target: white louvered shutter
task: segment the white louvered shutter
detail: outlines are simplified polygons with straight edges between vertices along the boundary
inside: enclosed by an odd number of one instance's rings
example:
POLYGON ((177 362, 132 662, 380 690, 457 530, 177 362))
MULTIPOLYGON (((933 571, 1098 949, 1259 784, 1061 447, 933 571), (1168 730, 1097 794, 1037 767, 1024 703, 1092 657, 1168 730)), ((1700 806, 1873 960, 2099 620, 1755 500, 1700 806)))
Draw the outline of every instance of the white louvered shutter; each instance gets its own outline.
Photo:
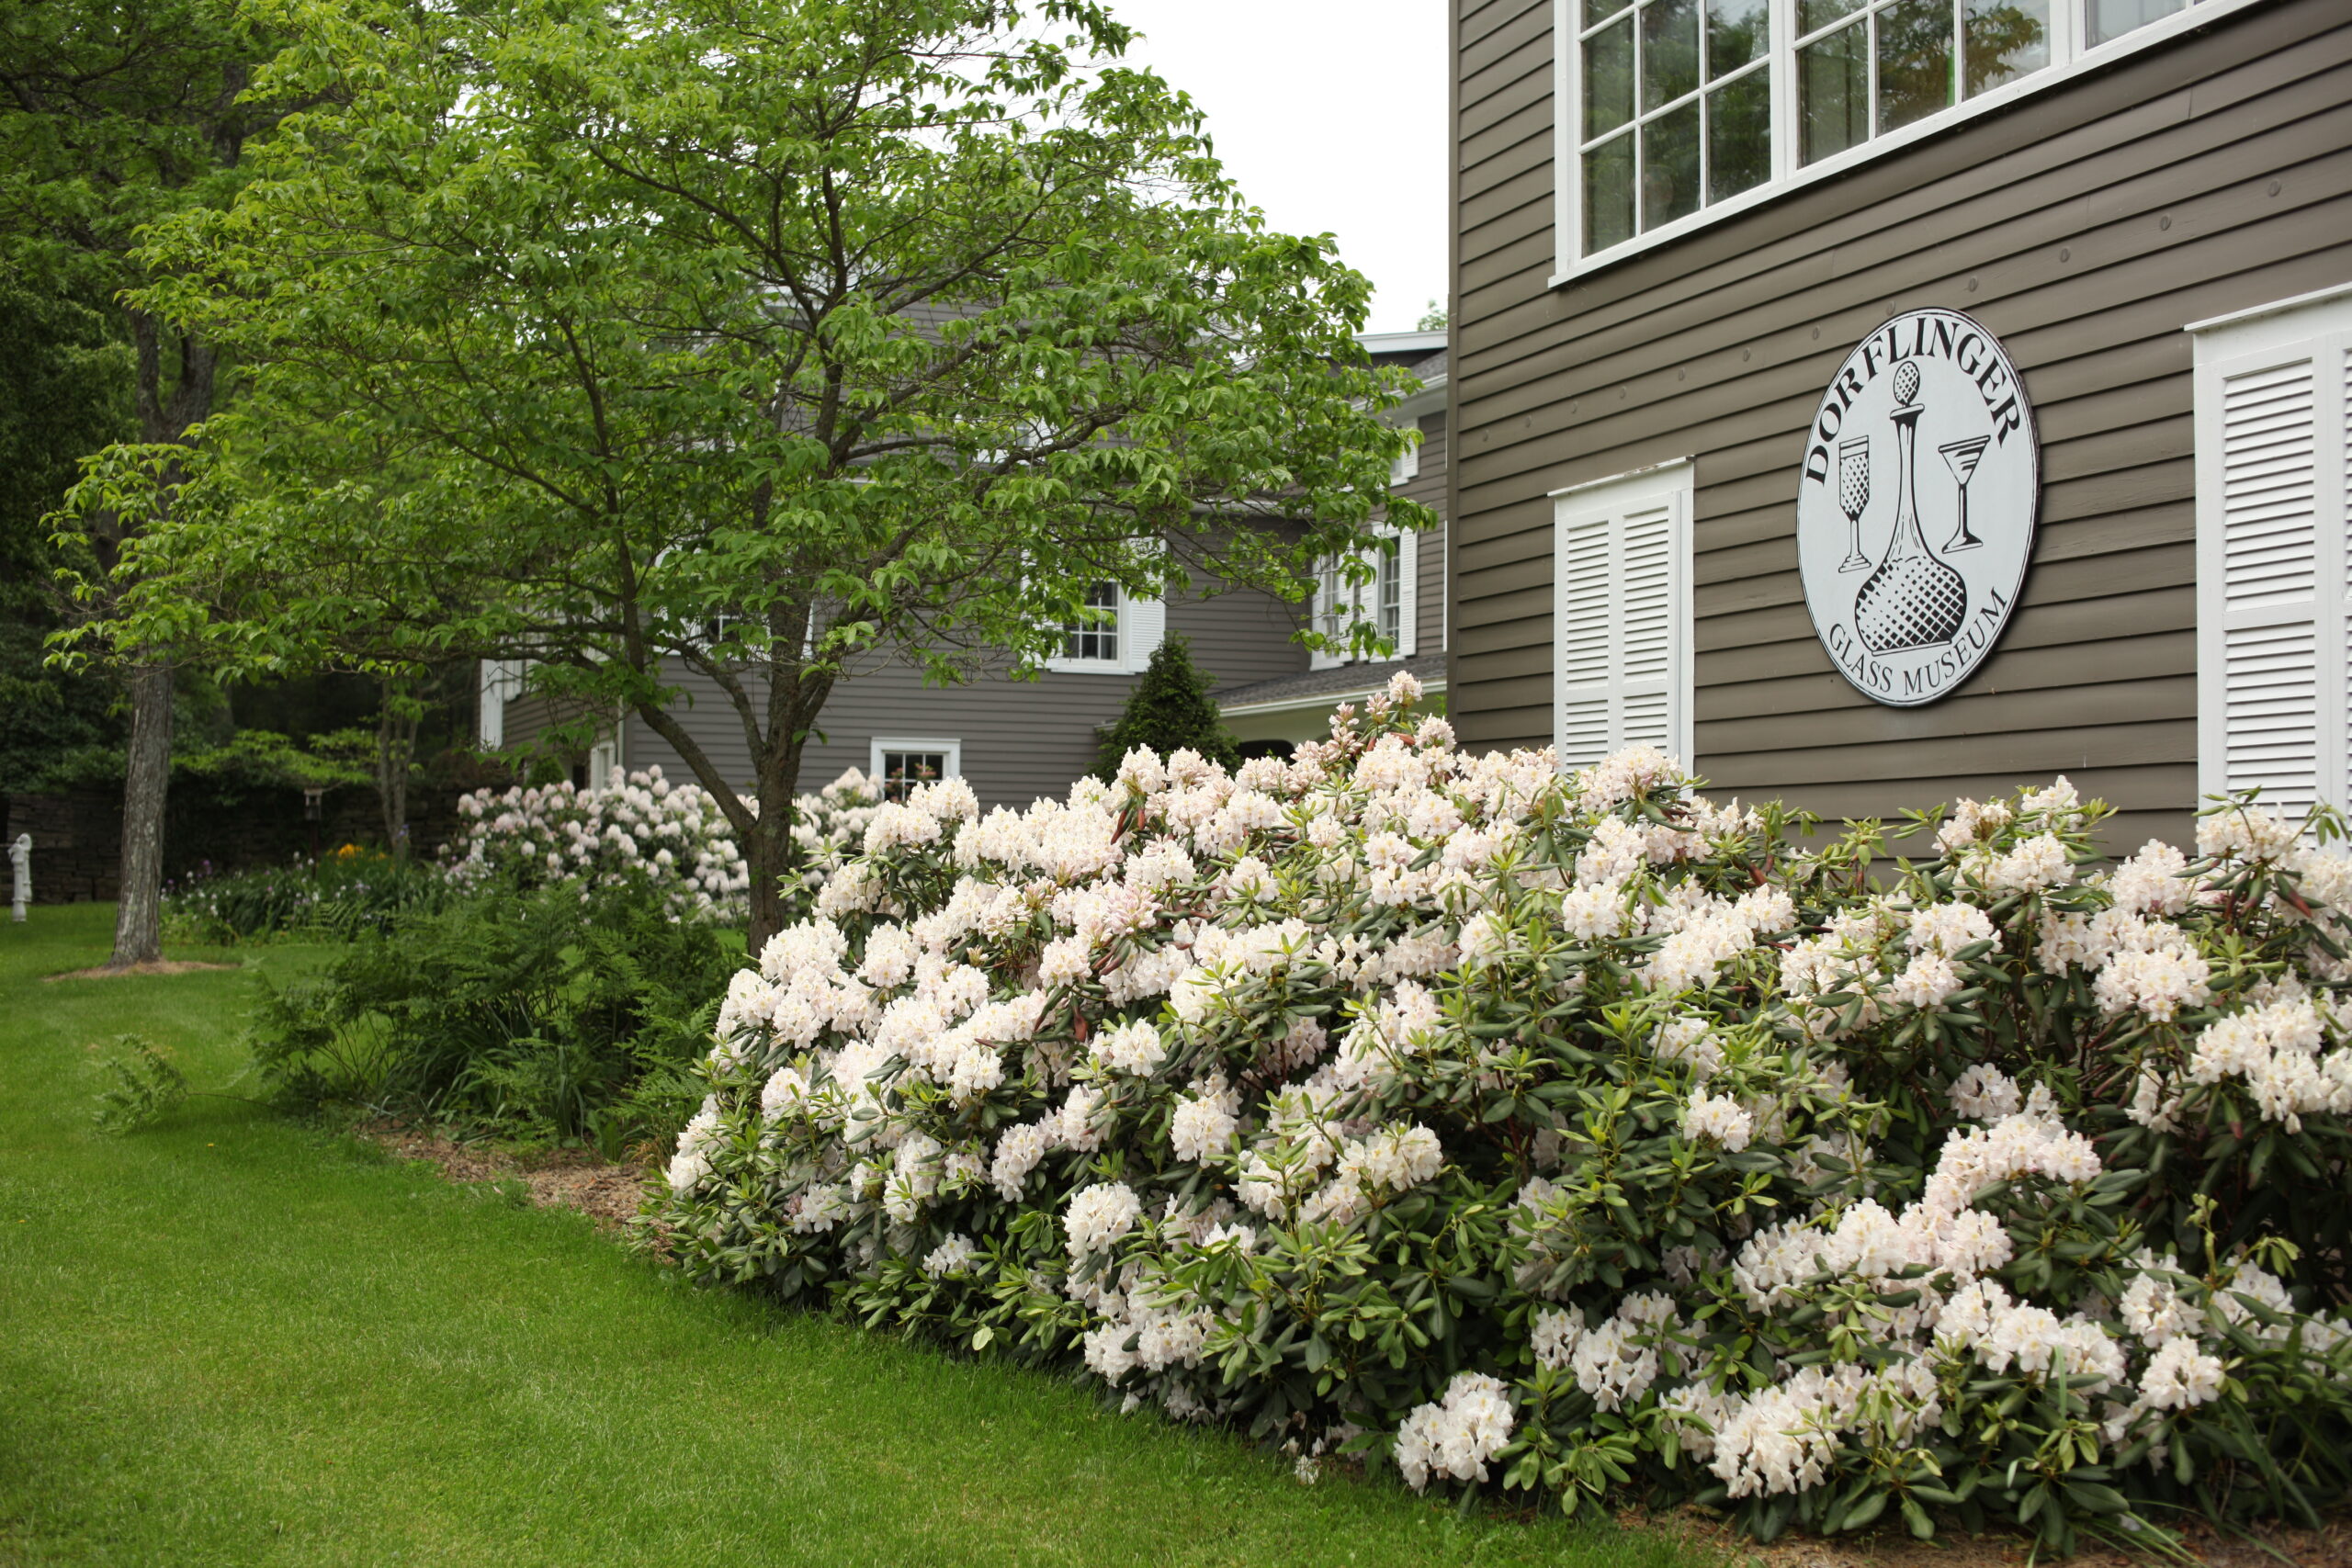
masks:
POLYGON ((1557 498, 1555 518, 1555 738, 1563 768, 1586 765, 1628 746, 1646 744, 1686 758, 1690 750, 1690 468, 1679 464, 1567 492, 1557 498))
POLYGON ((2352 314, 2322 305, 2317 314, 2291 310, 2199 340, 2197 381, 2200 794, 2259 788, 2266 806, 2298 817, 2316 800, 2345 804, 2352 760, 2352 564, 2346 550, 2347 353, 2352 353, 2352 314))
POLYGON ((506 703, 520 694, 528 662, 522 660, 484 660, 480 662, 479 744, 484 750, 498 750, 505 745, 504 716, 506 703))
POLYGON ((1125 666, 1130 671, 1142 672, 1164 639, 1166 626, 1165 600, 1159 598, 1127 598, 1123 594, 1122 627, 1125 666))
POLYGON ((1396 570, 1399 573, 1399 611, 1396 655, 1401 658, 1412 657, 1417 653, 1418 594, 1419 566, 1418 561, 1419 535, 1408 531, 1399 536, 1396 570))

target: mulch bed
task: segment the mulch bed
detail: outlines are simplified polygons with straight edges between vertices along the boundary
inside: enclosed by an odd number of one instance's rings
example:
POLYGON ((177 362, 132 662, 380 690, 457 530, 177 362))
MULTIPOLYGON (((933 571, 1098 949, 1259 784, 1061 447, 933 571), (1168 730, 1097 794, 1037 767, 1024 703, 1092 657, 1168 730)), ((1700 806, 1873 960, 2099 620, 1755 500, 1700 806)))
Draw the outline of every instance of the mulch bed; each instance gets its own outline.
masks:
POLYGON ((523 1156, 451 1140, 431 1130, 384 1120, 360 1127, 359 1134, 399 1157, 431 1162, 452 1182, 476 1184, 518 1179, 526 1185, 535 1206, 573 1209, 595 1218, 600 1227, 617 1228, 635 1216, 653 1172, 648 1165, 606 1162, 591 1150, 556 1150, 523 1156))
POLYGON ((73 979, 107 979, 125 976, 171 975, 198 971, 237 970, 241 964, 183 960, 156 960, 118 967, 104 965, 54 974, 43 977, 46 982, 73 979))

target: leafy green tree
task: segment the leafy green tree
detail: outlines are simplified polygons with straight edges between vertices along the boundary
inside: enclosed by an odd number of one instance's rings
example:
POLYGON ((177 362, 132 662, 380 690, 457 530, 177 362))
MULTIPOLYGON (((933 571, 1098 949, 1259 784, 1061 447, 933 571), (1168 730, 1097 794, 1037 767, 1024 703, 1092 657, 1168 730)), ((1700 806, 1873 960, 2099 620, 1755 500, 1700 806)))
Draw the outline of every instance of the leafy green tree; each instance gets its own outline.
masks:
POLYGON ((105 682, 48 667, 44 640, 61 623, 62 605, 54 588, 59 555, 45 521, 75 479, 78 458, 130 432, 129 346, 110 333, 103 310, 28 278, 14 267, 0 267, 0 792, 34 788, 51 763, 67 753, 119 744, 119 727, 110 713, 113 693, 105 682))
MULTIPOLYGON (((275 51, 227 0, 21 0, 6 7, 0 42, 0 243, 18 265, 87 299, 111 301, 153 278, 137 247, 142 227, 191 209, 225 206, 238 181, 243 151, 274 117, 267 99, 246 95, 254 63, 275 51)), ((118 966, 158 957, 164 798, 170 774, 174 650, 170 640, 152 636, 114 667, 130 706, 120 908, 112 963, 118 966)), ((196 322, 175 322, 137 301, 119 306, 121 335, 131 345, 131 412, 143 444, 176 443, 212 412, 220 373, 220 347, 196 322)), ((85 613, 99 620, 117 613, 140 530, 170 497, 182 468, 167 462, 155 470, 145 513, 89 504, 77 513, 92 570, 85 575, 85 613)))
POLYGON ((238 667, 291 663, 332 647, 419 663, 461 655, 533 660, 532 685, 604 715, 634 710, 721 799, 752 870, 754 945, 777 928, 801 759, 834 685, 877 660, 910 659, 943 682, 1050 655, 1099 582, 1153 596, 1193 577, 1300 595, 1314 558, 1363 547, 1376 508, 1411 526, 1428 513, 1386 497, 1387 463, 1404 439, 1376 419, 1397 389, 1354 344, 1369 287, 1320 240, 1271 233, 1224 177, 1189 100, 1115 60, 1132 35, 1091 0, 559 0, 492 10, 286 2, 281 22, 301 40, 256 80, 267 94, 316 102, 253 156, 255 176, 231 211, 192 211, 158 230, 141 306, 237 352, 254 378, 237 408, 208 425, 201 455, 121 449, 85 485, 85 502, 141 508, 171 462, 201 462, 190 491, 142 544, 115 631, 131 642, 190 634, 195 603, 211 606, 210 646, 238 667), (671 709, 681 669, 707 676, 737 718, 757 776, 746 795, 671 709))
POLYGON ((1156 648, 1146 671, 1130 693, 1118 720, 1102 734, 1095 775, 1108 781, 1115 778, 1120 762, 1130 750, 1143 746, 1164 756, 1179 749, 1190 749, 1211 761, 1228 768, 1239 766, 1240 756, 1237 742, 1223 724, 1219 705, 1206 694, 1213 680, 1193 663, 1187 639, 1171 634, 1156 648))

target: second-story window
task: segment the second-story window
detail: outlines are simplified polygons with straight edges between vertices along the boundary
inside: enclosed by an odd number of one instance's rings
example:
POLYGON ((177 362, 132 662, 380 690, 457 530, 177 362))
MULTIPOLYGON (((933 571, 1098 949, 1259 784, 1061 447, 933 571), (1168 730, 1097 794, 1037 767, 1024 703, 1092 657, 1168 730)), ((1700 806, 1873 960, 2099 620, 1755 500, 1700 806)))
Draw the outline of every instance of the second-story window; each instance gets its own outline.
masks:
POLYGON ((1767 7, 1763 0, 1647 0, 1647 4, 1618 6, 1614 0, 1581 0, 1590 24, 1579 38, 1585 254, 1605 249, 1760 183, 1770 175, 1770 104, 1767 7))
POLYGON ((1063 658, 1075 660, 1116 662, 1120 660, 1119 631, 1120 591, 1115 583, 1095 583, 1087 593, 1084 614, 1068 625, 1063 658))
POLYGON ((1849 154, 1917 124, 1960 112, 1972 101, 2190 10, 2194 0, 1562 0, 1561 80, 1566 163, 1559 173, 1565 266, 1666 229, 1694 224, 1706 210, 1849 154))

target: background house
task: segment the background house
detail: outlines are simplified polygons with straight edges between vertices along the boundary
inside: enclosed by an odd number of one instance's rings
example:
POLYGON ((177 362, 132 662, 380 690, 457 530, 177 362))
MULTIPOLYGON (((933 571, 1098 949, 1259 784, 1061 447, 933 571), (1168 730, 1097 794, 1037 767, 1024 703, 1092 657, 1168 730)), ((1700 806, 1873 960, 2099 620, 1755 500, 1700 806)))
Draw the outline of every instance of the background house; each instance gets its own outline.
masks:
MULTIPOLYGON (((852 767, 887 780, 954 775, 968 782, 984 806, 1024 806, 1039 795, 1059 795, 1096 761, 1097 730, 1111 724, 1165 636, 1185 636, 1196 666, 1212 677, 1238 737, 1261 750, 1328 733, 1329 713, 1340 702, 1379 687, 1402 662, 1442 688, 1445 554, 1442 531, 1389 541, 1370 589, 1342 588, 1338 572, 1326 570, 1310 603, 1298 605, 1254 590, 1212 595, 1197 577, 1191 595, 1138 602, 1104 584, 1101 622, 1071 627, 1064 653, 1033 681, 997 672, 957 686, 926 686, 917 667, 895 660, 857 673, 834 687, 802 766, 801 787, 814 790, 852 767), (1325 615, 1335 628, 1352 619, 1347 597, 1357 594, 1399 648, 1396 659, 1351 662, 1312 655, 1294 640, 1306 615, 1325 615)), ((1415 367, 1425 386, 1387 417, 1422 430, 1422 446, 1396 468, 1397 491, 1442 509, 1444 483, 1444 332, 1369 334, 1361 339, 1377 363, 1415 367)), ((520 667, 485 663, 481 678, 481 744, 492 749, 528 747, 556 716, 545 698, 523 695, 520 667)), ((752 769, 734 710, 706 675, 681 670, 669 677, 682 689, 678 716, 707 752, 748 785, 752 769)), ((693 776, 674 750, 634 715, 623 716, 575 769, 579 779, 603 779, 616 764, 634 770, 658 764, 673 780, 693 776)))
POLYGON ((1468 745, 1563 744, 1572 761, 1639 738, 1679 749, 1722 790, 1859 817, 2065 774, 2123 808, 2116 840, 2183 835, 2199 790, 2259 784, 2288 800, 2346 795, 2346 390, 2352 265, 2352 10, 2337 0, 1458 0, 1455 26, 1453 719, 1468 745), (1891 318, 1926 306, 1965 312, 2007 347, 2039 417, 2041 536, 2006 635, 1955 693, 1917 706, 1886 706, 1849 682, 1815 629, 1799 571, 1798 491, 1816 410, 1847 354, 1891 318), (1642 529, 1657 530, 1657 639, 1627 637, 1627 609, 1647 590, 1623 574, 1642 529), (1570 644, 1589 608, 1607 635, 1570 644), (1572 556, 1570 531, 1610 547, 1572 556))
MULTIPOLYGON (((1393 539, 1375 558, 1372 582, 1351 588, 1328 562, 1308 607, 1331 632, 1340 631, 1360 608, 1395 646, 1395 658, 1355 660, 1295 650, 1293 668, 1272 679, 1220 689, 1217 695, 1227 724, 1246 748, 1293 744, 1328 736, 1329 716, 1343 702, 1362 702, 1400 667, 1410 669, 1433 696, 1444 692, 1447 635, 1446 531, 1442 522, 1434 529, 1393 539)), ((1395 466, 1395 491, 1445 516, 1448 447, 1446 333, 1437 331, 1364 335, 1362 340, 1379 362, 1409 367, 1421 388, 1387 414, 1392 423, 1419 430, 1420 445, 1395 466)))

